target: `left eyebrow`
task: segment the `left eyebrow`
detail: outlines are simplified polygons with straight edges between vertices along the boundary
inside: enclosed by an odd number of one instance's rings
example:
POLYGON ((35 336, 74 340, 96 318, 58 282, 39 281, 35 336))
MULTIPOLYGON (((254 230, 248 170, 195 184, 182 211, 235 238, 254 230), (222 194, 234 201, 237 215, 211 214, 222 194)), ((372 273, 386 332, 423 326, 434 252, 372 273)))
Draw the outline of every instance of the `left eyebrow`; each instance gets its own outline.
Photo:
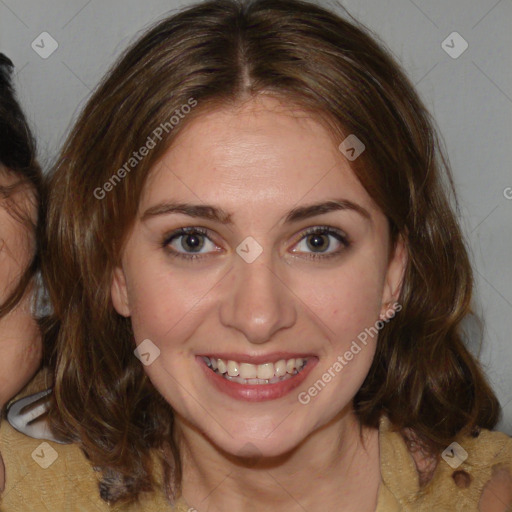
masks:
MULTIPOLYGON (((233 225, 232 215, 221 208, 211 205, 203 205, 186 203, 168 202, 164 202, 153 206, 147 209, 143 214, 141 218, 143 221, 156 216, 171 214, 183 214, 191 217, 208 219, 214 221, 227 225, 233 225)), ((371 215, 366 209, 354 202, 344 199, 337 199, 318 203, 301 206, 294 208, 287 213, 284 222, 288 224, 298 222, 302 220, 335 211, 353 211, 357 213, 367 220, 371 222, 371 215)))
POLYGON ((334 211, 343 211, 345 210, 354 211, 366 219, 371 222, 371 215, 367 210, 358 204, 345 199, 339 199, 303 206, 292 209, 287 215, 285 219, 285 223, 297 222, 308 218, 334 211))

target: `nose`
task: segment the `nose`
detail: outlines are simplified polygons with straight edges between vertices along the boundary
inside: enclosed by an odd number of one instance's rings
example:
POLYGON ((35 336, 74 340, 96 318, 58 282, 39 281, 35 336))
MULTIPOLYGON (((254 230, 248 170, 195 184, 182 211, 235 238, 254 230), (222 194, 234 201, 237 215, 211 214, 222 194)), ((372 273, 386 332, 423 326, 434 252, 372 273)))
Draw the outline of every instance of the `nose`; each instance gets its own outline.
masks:
POLYGON ((257 344, 262 344, 272 339, 279 330, 293 326, 296 320, 296 300, 295 296, 285 283, 284 276, 279 276, 270 260, 265 251, 255 261, 248 263, 240 257, 236 257, 230 277, 225 284, 225 294, 220 307, 220 315, 221 323, 226 327, 235 329, 241 332, 250 343, 257 344))

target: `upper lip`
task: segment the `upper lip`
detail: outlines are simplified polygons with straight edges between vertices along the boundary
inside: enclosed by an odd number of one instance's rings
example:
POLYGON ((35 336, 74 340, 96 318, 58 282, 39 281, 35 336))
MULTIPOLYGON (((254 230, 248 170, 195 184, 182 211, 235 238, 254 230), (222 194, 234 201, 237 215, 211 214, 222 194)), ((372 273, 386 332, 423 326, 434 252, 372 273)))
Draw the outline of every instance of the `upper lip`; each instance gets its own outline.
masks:
POLYGON ((260 364, 272 362, 274 363, 280 360, 298 359, 296 358, 309 359, 317 357, 310 353, 273 352, 268 354, 253 355, 238 353, 209 353, 197 354, 201 357, 206 357, 225 360, 224 361, 232 360, 239 363, 260 364))

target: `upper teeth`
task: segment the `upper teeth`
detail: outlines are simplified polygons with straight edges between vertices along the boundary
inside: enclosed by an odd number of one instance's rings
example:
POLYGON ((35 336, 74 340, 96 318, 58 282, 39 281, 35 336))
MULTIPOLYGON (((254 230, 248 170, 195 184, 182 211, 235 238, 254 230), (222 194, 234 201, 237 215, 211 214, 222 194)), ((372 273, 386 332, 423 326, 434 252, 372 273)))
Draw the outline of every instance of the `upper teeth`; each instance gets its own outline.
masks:
POLYGON ((293 374, 295 370, 300 371, 306 363, 308 359, 298 358, 294 358, 286 360, 282 359, 274 363, 270 362, 257 365, 246 363, 239 363, 236 361, 204 357, 206 364, 211 368, 221 374, 227 374, 232 377, 239 376, 244 379, 270 379, 275 376, 278 377, 284 376, 286 373, 293 374))

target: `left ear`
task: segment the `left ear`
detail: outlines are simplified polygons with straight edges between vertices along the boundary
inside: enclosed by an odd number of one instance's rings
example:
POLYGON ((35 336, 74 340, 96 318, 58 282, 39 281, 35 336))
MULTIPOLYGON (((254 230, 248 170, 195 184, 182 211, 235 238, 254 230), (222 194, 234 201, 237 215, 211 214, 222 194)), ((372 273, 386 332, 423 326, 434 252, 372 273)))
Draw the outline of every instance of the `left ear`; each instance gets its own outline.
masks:
POLYGON ((406 244, 401 234, 397 239, 394 250, 390 258, 386 275, 382 299, 381 318, 383 317, 393 304, 397 301, 401 291, 406 267, 408 261, 406 244))

